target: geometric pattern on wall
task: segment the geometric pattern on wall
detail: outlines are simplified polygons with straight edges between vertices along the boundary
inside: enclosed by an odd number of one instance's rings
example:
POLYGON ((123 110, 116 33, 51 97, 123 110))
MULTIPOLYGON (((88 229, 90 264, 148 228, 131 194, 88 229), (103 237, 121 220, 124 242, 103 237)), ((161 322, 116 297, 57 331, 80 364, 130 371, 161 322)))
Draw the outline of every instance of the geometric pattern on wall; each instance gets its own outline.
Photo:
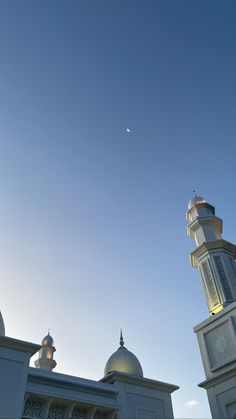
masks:
POLYGON ((75 407, 73 410, 72 414, 71 419, 86 419, 86 410, 79 407, 75 407))
POLYGON ((42 402, 40 401, 29 398, 30 399, 26 400, 24 408, 23 417, 28 418, 39 419, 43 416, 41 416, 42 412, 42 402))
POLYGON ((105 419, 106 416, 105 413, 99 410, 98 410, 95 412, 94 419, 105 419))
POLYGON ((48 415, 47 414, 47 419, 64 419, 65 415, 65 406, 59 404, 53 403, 52 403, 49 408, 48 415))

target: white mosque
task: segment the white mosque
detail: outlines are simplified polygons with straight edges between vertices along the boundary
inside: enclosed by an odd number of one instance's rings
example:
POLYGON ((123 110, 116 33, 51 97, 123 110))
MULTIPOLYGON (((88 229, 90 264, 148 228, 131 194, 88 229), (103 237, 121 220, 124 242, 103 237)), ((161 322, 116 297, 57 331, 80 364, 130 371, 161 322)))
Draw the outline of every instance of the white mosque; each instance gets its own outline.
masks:
MULTIPOLYGON (((122 332, 120 338, 120 346, 110 357, 105 365, 104 376, 98 381, 53 372, 56 365, 54 358, 55 349, 53 339, 48 332, 40 345, 6 336, 3 319, 0 313, 0 419, 7 419, 173 419, 171 393, 178 389, 178 386, 144 377, 142 367, 137 357, 125 347, 122 332), (30 357, 38 352, 38 358, 35 362, 35 369, 29 366, 30 357)), ((200 271, 202 283, 209 309, 210 317, 194 328, 198 338, 206 379, 199 385, 207 390, 210 407, 213 419, 236 419, 236 250, 236 246, 222 239, 222 220, 215 216, 215 208, 201 197, 196 196, 189 202, 187 214, 189 236, 195 240, 197 248, 191 253, 191 264, 200 271)))
POLYGON ((7 419, 126 419, 154 419, 159 418, 173 419, 171 393, 178 389, 178 386, 151 379, 144 377, 142 367, 137 357, 124 346, 124 340, 121 332, 119 348, 111 355, 105 366, 104 377, 97 381, 53 372, 57 362, 53 359, 55 350, 53 339, 49 334, 43 338, 41 345, 23 341, 6 336, 2 316, 0 316, 0 419, 7 419), (38 358, 35 362, 35 369, 29 366, 30 357, 38 351, 38 358))

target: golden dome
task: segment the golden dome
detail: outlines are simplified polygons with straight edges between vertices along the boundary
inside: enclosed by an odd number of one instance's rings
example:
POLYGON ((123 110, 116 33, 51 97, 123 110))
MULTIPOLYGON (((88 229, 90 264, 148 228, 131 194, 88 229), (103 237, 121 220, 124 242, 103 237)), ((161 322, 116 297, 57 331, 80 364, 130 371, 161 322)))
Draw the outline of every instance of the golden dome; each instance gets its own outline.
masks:
POLYGON ((137 357, 125 347, 124 346, 124 342, 123 337, 121 332, 120 342, 120 346, 117 351, 112 354, 108 360, 105 367, 104 374, 105 375, 109 374, 109 373, 114 371, 121 372, 134 375, 141 377, 143 377, 143 372, 142 367, 137 357))

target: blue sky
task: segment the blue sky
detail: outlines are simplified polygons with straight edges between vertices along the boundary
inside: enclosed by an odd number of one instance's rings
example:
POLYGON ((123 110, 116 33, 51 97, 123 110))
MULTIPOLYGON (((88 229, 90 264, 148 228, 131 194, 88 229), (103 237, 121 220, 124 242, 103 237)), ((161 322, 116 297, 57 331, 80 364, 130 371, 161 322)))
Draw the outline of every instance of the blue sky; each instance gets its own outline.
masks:
POLYGON ((8 335, 39 343, 50 327, 56 348, 57 371, 97 379, 101 378, 107 358, 118 346, 119 330, 122 326, 126 346, 138 356, 143 366, 145 376, 179 385, 181 389, 172 396, 176 418, 205 418, 210 416, 205 392, 196 386, 204 377, 197 341, 191 328, 208 316, 199 276, 190 266, 188 256, 195 246, 186 234, 185 210, 194 189, 216 207, 216 213, 224 219, 224 238, 233 242, 235 238, 235 206, 236 56, 235 52, 236 30, 235 24, 236 6, 235 1, 113 0, 11 2, 2 0, 0 7, 0 235, 1 284, 0 303, 8 335))

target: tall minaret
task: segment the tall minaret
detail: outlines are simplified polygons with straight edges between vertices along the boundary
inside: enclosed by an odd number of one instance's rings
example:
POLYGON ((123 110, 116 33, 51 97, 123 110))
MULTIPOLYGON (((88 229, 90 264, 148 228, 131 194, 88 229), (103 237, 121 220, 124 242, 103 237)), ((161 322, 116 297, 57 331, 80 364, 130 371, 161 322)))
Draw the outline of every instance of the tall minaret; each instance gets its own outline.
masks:
POLYGON ((222 239, 222 220, 215 215, 215 208, 204 199, 195 195, 188 205, 187 218, 189 222, 188 229, 188 235, 194 239, 197 247, 191 254, 191 263, 193 267, 197 267, 201 275, 203 288, 204 290, 210 314, 215 314, 227 305, 236 300, 236 265, 235 261, 236 255, 236 246, 233 244, 222 239))
POLYGON ((197 267, 201 275, 202 283, 211 316, 193 328, 197 336, 206 377, 206 380, 198 385, 206 389, 213 419, 236 419, 236 265, 235 261, 236 255, 236 246, 222 239, 222 220, 215 215, 215 208, 204 199, 195 195, 188 205, 187 218, 189 222, 188 229, 188 235, 195 240, 197 248, 192 252, 190 257, 192 266, 197 267))

